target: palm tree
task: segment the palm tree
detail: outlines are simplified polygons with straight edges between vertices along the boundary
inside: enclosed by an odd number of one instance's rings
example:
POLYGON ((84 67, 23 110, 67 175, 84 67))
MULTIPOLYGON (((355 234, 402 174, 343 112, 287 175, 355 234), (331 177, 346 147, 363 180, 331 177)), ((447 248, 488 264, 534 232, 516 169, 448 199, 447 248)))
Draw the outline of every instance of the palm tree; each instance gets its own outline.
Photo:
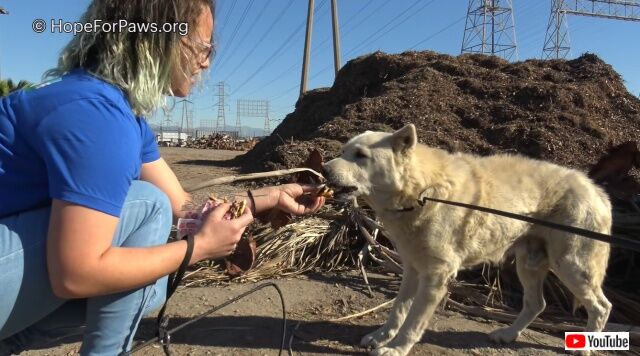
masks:
POLYGON ((27 90, 33 87, 34 85, 28 81, 24 80, 19 81, 17 85, 10 79, 6 80, 0 80, 0 96, 4 96, 8 95, 13 92, 18 90, 27 89, 27 90))

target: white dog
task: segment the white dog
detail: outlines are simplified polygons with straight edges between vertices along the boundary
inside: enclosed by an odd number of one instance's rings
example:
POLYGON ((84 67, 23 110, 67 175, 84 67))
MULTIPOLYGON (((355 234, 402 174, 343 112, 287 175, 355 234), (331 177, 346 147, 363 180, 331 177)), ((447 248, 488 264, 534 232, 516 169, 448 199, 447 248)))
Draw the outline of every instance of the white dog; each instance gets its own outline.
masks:
POLYGON ((517 319, 511 326, 493 331, 489 336, 495 342, 512 342, 545 308, 543 283, 548 271, 552 271, 571 291, 588 312, 587 331, 601 331, 607 320, 612 306, 601 289, 609 257, 609 245, 572 234, 486 213, 438 203, 427 203, 423 208, 416 202, 422 196, 473 204, 511 212, 609 234, 612 222, 611 205, 606 194, 583 173, 546 162, 513 155, 500 155, 481 157, 468 154, 450 154, 443 150, 418 144, 415 126, 408 125, 392 134, 368 131, 347 142, 340 157, 332 160, 324 165, 326 177, 336 189, 336 197, 347 200, 361 195, 376 212, 401 256, 404 271, 401 286, 392 310, 384 326, 363 338, 361 344, 373 348, 371 355, 406 355, 421 338, 436 307, 445 294, 448 280, 455 277, 458 270, 485 262, 500 262, 507 252, 516 254, 517 272, 523 288, 523 307, 517 319))

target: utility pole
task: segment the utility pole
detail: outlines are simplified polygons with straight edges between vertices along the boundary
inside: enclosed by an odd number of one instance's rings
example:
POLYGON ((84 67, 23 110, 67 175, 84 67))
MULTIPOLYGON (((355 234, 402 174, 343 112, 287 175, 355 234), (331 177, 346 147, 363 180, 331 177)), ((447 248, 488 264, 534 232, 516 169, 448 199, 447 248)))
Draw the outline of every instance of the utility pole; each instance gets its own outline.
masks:
POLYGON ((300 92, 300 97, 306 92, 307 86, 307 80, 309 67, 310 51, 312 34, 313 20, 314 4, 314 0, 309 0, 308 4, 308 8, 307 21, 305 42, 302 73, 300 92))
POLYGON ((337 4, 337 0, 332 0, 332 16, 333 36, 334 58, 335 75, 337 76, 339 70, 341 66, 340 61, 341 63, 340 56, 340 43, 338 13, 337 4))

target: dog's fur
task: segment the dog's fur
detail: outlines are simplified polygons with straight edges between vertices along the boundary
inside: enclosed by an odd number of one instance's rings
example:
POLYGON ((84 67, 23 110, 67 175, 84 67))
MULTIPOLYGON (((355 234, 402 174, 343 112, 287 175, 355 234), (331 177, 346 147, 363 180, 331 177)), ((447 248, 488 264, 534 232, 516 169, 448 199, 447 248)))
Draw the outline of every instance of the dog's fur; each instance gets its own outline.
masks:
POLYGON ((606 194, 583 173, 546 162, 513 155, 500 155, 481 157, 468 154, 450 154, 445 151, 418 144, 415 126, 408 125, 392 134, 368 131, 352 139, 344 146, 342 155, 324 165, 325 175, 336 188, 337 198, 350 199, 361 195, 378 215, 402 259, 403 269, 402 283, 392 310, 384 326, 363 338, 361 344, 373 348, 372 355, 406 355, 421 338, 435 309, 445 294, 448 280, 455 277, 457 270, 484 262, 499 262, 508 253, 515 253, 518 275, 523 287, 523 307, 517 319, 511 326, 493 331, 489 336, 496 342, 512 342, 545 307, 543 283, 548 271, 552 271, 568 288, 588 313, 587 331, 601 331, 607 321, 611 307, 601 288, 609 257, 609 245, 565 232, 542 227, 495 215, 437 203, 428 203, 422 208, 416 202, 421 195, 483 206, 609 234, 612 222, 611 205, 606 194), (397 210, 414 206, 415 210, 402 212, 397 210))

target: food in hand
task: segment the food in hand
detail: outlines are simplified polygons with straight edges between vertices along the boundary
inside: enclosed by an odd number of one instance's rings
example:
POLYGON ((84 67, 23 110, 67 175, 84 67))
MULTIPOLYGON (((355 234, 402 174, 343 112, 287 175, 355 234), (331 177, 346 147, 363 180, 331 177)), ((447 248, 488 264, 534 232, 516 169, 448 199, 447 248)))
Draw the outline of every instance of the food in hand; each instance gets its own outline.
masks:
MULTIPOLYGON (((243 215, 245 211, 247 204, 246 200, 236 200, 230 204, 231 206, 228 212, 224 215, 224 219, 229 220, 237 218, 243 215)), ((203 212, 204 213, 224 203, 228 203, 228 199, 224 198, 221 199, 216 197, 214 194, 210 194, 208 202, 205 205, 203 212)))
MULTIPOLYGON (((184 218, 178 219, 177 228, 177 238, 182 239, 186 236, 195 234, 199 229, 202 224, 202 220, 216 207, 223 203, 227 203, 229 199, 223 198, 217 198, 214 194, 210 194, 207 201, 200 210, 200 212, 196 211, 190 211, 186 212, 184 218)), ((228 212, 224 216, 225 221, 237 218, 244 214, 247 204, 246 200, 235 200, 232 204, 228 212)))
POLYGON ((321 196, 327 198, 332 198, 334 193, 333 190, 327 185, 325 184, 321 186, 317 194, 319 196, 321 196))

